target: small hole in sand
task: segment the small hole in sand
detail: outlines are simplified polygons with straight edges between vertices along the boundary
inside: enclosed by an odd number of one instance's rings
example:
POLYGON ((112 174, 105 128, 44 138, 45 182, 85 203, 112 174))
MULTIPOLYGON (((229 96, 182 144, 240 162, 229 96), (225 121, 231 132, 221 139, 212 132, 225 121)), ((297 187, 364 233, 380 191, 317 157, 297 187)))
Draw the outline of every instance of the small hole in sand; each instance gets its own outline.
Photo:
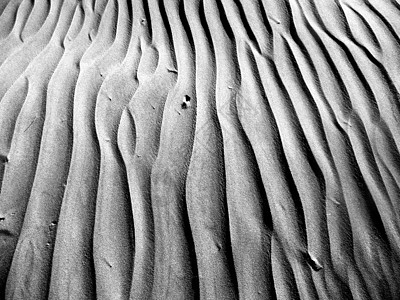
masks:
POLYGON ((181 105, 181 107, 184 109, 188 109, 186 108, 190 107, 191 103, 190 102, 191 100, 189 96, 187 95, 185 95, 183 99, 183 101, 181 105))
POLYGON ((317 272, 324 268, 323 267, 319 261, 314 257, 311 254, 307 253, 309 254, 304 254, 306 255, 306 259, 307 263, 313 270, 317 272))
POLYGON ((5 219, 5 217, 0 217, 0 222, 4 221, 5 219))

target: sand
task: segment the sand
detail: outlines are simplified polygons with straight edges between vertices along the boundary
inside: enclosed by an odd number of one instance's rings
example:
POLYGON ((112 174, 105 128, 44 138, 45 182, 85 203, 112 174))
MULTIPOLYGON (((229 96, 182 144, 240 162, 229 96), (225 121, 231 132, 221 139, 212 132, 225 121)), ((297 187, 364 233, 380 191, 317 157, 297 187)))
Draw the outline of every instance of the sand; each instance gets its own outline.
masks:
POLYGON ((400 3, 396 0, 96 0, 0 1, 0 299, 385 299, 400 298, 400 85, 400 3))

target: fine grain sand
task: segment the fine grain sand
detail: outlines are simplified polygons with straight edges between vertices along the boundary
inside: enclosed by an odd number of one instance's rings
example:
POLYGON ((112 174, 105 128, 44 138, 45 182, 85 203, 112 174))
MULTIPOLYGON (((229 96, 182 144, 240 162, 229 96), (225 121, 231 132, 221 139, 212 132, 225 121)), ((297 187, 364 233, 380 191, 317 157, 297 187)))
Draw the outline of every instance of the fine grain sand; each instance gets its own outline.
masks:
POLYGON ((400 299, 400 3, 394 0, 0 0, 0 299, 228 299, 360 299, 400 299))

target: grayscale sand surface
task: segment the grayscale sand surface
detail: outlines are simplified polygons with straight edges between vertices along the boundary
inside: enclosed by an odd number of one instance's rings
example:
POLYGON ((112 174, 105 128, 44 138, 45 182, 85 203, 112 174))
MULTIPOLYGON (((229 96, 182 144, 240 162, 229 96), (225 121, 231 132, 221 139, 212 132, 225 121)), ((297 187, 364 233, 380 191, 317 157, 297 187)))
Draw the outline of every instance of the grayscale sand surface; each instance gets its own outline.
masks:
POLYGON ((400 0, 0 0, 0 299, 157 299, 228 299, 339 299, 400 299, 400 0))

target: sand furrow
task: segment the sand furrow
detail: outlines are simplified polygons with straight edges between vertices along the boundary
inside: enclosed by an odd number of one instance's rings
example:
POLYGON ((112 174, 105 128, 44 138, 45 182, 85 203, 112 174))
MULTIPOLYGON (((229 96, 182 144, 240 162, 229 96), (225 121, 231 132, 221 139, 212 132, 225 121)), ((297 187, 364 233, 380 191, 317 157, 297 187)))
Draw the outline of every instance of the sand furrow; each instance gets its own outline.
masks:
MULTIPOLYGON (((394 92, 396 89, 387 72, 380 63, 374 60, 370 61, 366 55, 345 35, 345 29, 336 22, 332 21, 330 17, 325 24, 332 24, 332 28, 336 28, 337 43, 342 43, 342 48, 346 48, 350 53, 346 56, 354 58, 354 60, 350 60, 351 66, 357 72, 358 67, 365 66, 364 72, 358 72, 358 77, 366 92, 362 97, 367 99, 356 98, 354 94, 349 93, 355 113, 361 117, 365 125, 368 132, 370 132, 369 127, 376 122, 385 122, 391 130, 395 132, 395 138, 397 141, 397 135, 394 129, 398 127, 398 111, 397 106, 398 98, 398 94, 394 92)), ((355 87, 349 86, 349 90, 355 90, 355 87)), ((321 20, 327 19, 324 13, 321 20)), ((343 78, 349 77, 347 73, 343 78)))
MULTIPOLYGON (((86 47, 81 39, 76 39, 72 45, 74 52, 68 46, 50 80, 47 92, 46 118, 44 124, 41 146, 36 173, 22 229, 19 243, 13 260, 7 286, 8 294, 22 297, 21 293, 33 295, 39 299, 47 297, 50 280, 51 264, 57 222, 68 174, 72 145, 72 109, 75 83, 79 72, 75 55, 79 57, 79 49, 82 54, 86 47), (24 262, 23 244, 31 244, 40 249, 41 259, 35 262, 34 268, 23 273, 18 272, 24 262), (31 272, 38 274, 33 284, 25 290, 20 289, 20 283, 25 281, 31 272), (38 229, 41 234, 32 234, 38 229), (53 161, 58 163, 48 164, 53 161)), ((81 22, 82 15, 76 15, 70 26, 81 22)))
MULTIPOLYGON (((1 16, 7 7, 12 1, 8 0, 9 1, 2 1, 2 3, 0 5, 0 16, 1 16)), ((5 15, 7 12, 6 10, 5 15)))
POLYGON ((94 37, 93 32, 97 29, 89 28, 89 32, 85 30, 86 38, 93 41, 79 62, 80 72, 76 84, 73 112, 73 147, 68 182, 61 208, 53 259, 50 293, 50 298, 80 297, 84 299, 96 297, 95 274, 93 256, 93 230, 94 224, 100 160, 99 146, 95 130, 95 108, 98 91, 109 69, 123 58, 123 53, 118 52, 116 57, 109 56, 107 51, 114 45, 115 32, 114 28, 117 22, 116 1, 103 2, 98 4, 93 14, 96 22, 100 21, 98 17, 104 11, 97 34, 94 37), (77 180, 76 174, 84 174, 83 180, 77 180))
POLYGON ((11 34, 16 35, 22 42, 22 32, 25 27, 27 21, 32 12, 33 4, 31 1, 22 1, 21 5, 20 5, 16 14, 15 21, 10 33, 11 34))
MULTIPOLYGON (((331 150, 328 143, 336 122, 334 118, 333 113, 319 85, 318 79, 313 72, 313 67, 310 62, 309 57, 297 44, 299 42, 288 36, 286 38, 293 51, 293 54, 298 63, 297 67, 295 61, 293 66, 301 73, 309 90, 311 103, 315 101, 315 106, 318 110, 318 112, 313 113, 314 117, 320 114, 322 125, 308 126, 305 131, 306 135, 324 175, 325 187, 326 212, 329 238, 336 241, 330 245, 330 250, 332 257, 325 256, 324 271, 330 273, 325 276, 334 276, 327 278, 327 284, 329 288, 333 289, 331 296, 335 295, 340 299, 345 296, 340 293, 346 293, 337 276, 342 280, 347 281, 346 269, 348 265, 344 263, 343 256, 343 250, 350 254, 347 249, 340 246, 343 243, 349 243, 352 237, 346 237, 345 231, 348 230, 346 218, 347 212, 344 212, 342 207, 337 204, 343 201, 342 187, 339 179, 337 169, 333 161, 331 150), (314 129, 320 127, 324 132, 320 132, 321 138, 314 135, 307 134, 312 127, 314 129), (335 269, 334 275, 329 267, 330 261, 335 269), (337 282, 334 284, 329 282, 331 281, 337 282), (318 138, 319 143, 315 143, 318 138)), ((306 123, 305 118, 312 118, 310 114, 301 121, 306 123)), ((351 259, 351 253, 349 257, 345 259, 351 259)))
MULTIPOLYGON (((1 52, 0 61, 0 66, 7 57, 22 45, 23 41, 21 36, 24 28, 25 23, 29 18, 31 13, 32 7, 32 3, 29 1, 23 1, 20 6, 16 14, 15 19, 15 24, 5 38, 0 41, 0 54, 1 52)), ((5 28, 8 24, 6 23, 2 24, 5 28)))
MULTIPOLYGON (((349 99, 352 103, 353 108, 350 115, 346 132, 349 134, 361 135, 351 125, 352 121, 357 115, 361 115, 365 118, 370 118, 363 122, 369 127, 367 128, 371 128, 369 124, 373 124, 373 113, 377 111, 373 108, 374 103, 368 95, 364 93, 364 97, 360 97, 360 93, 354 93, 359 88, 351 85, 353 84, 357 84, 357 80, 361 85, 360 77, 366 83, 365 79, 359 71, 356 76, 351 74, 355 67, 355 63, 351 62, 352 58, 351 55, 345 55, 346 59, 345 61, 342 54, 341 59, 334 57, 340 53, 339 48, 333 48, 334 44, 327 40, 325 32, 317 27, 318 22, 313 22, 313 26, 317 28, 317 32, 321 32, 321 38, 328 47, 328 53, 331 53, 334 61, 336 65, 343 64, 339 71, 344 73, 343 77, 345 86, 349 92, 349 99), (346 60, 349 59, 350 61, 346 67, 346 60), (353 80, 347 80, 350 76, 353 80), (370 109, 367 109, 369 105, 370 109)), ((371 222, 364 229, 374 226, 377 228, 381 227, 377 218, 375 205, 380 206, 381 201, 373 203, 371 195, 367 192, 364 192, 366 187, 364 180, 360 181, 361 177, 358 167, 351 170, 347 170, 355 175, 358 179, 357 187, 353 184, 347 188, 343 187, 350 194, 345 195, 346 202, 348 205, 350 219, 353 219, 353 224, 355 224, 354 216, 355 210, 366 209, 363 214, 364 218, 356 222, 371 222), (359 204, 355 201, 358 197, 354 193, 360 186, 364 186, 364 189, 357 191, 363 193, 365 201, 359 198, 359 204)), ((364 235, 366 231, 360 232, 357 226, 353 226, 353 232, 356 244, 360 237, 359 235, 364 235)), ((380 251, 378 245, 371 246, 371 243, 368 247, 373 247, 383 255, 385 256, 390 255, 388 251, 381 248, 380 251)), ((368 238, 374 239, 376 235, 374 231, 367 230, 368 234, 367 233, 368 238)), ((360 258, 357 254, 361 246, 356 246, 356 258, 360 258)), ((343 166, 339 168, 341 171, 348 168, 343 166)), ((376 80, 372 84, 372 88, 376 84, 376 80)), ((355 149, 355 145, 351 144, 351 148, 355 149)), ((353 162, 353 157, 349 159, 353 162)), ((381 234, 386 234, 381 230, 381 234)), ((371 278, 368 278, 367 282, 371 280, 371 278)), ((356 56, 358 60, 360 55, 356 56)), ((360 91, 365 90, 362 87, 360 91)), ((354 167, 354 163, 350 164, 354 167)), ((365 272, 363 276, 367 276, 365 272)), ((370 284, 370 288, 372 288, 372 284, 370 284)), ((383 290, 380 291, 384 294, 383 290)), ((341 36, 345 36, 343 33, 341 36)))
POLYGON ((275 287, 276 299, 280 300, 287 299, 300 299, 299 293, 291 267, 284 253, 284 250, 278 240, 277 236, 274 234, 271 240, 271 258, 273 279, 274 287, 275 287))
MULTIPOLYGON (((296 135, 300 137, 304 135, 299 141, 298 146, 292 147, 288 146, 287 149, 297 149, 296 151, 290 150, 289 166, 294 177, 305 212, 308 246, 308 254, 304 257, 313 270, 313 278, 321 298, 329 298, 329 288, 326 284, 325 279, 326 274, 333 274, 329 244, 324 243, 328 236, 328 231, 326 215, 326 202, 338 197, 340 186, 328 147, 320 147, 327 143, 318 108, 311 95, 304 88, 304 79, 298 66, 305 60, 296 61, 292 51, 288 45, 296 46, 293 41, 287 44, 284 40, 274 48, 279 51, 284 59, 276 59, 278 71, 285 80, 284 82, 293 106, 292 118, 297 115, 296 129, 291 129, 292 133, 301 128, 300 132, 296 135), (322 267, 324 272, 319 272, 322 267)), ((291 137, 291 141, 296 141, 296 137, 291 137)))
MULTIPOLYGON (((253 56, 248 54, 254 51, 258 56, 259 52, 254 45, 246 40, 237 39, 236 44, 238 63, 240 70, 240 86, 233 92, 234 96, 230 104, 231 112, 221 109, 222 122, 230 119, 232 123, 239 121, 240 123, 230 130, 226 130, 225 143, 226 155, 226 164, 231 169, 230 174, 234 189, 232 195, 232 204, 228 203, 232 208, 231 227, 233 232, 237 228, 247 227, 259 231, 251 238, 249 237, 250 229, 244 230, 236 239, 232 237, 234 261, 241 261, 241 270, 250 262, 242 261, 240 253, 248 253, 253 260, 260 260, 259 265, 264 265, 265 269, 260 271, 260 282, 254 282, 255 286, 251 286, 248 282, 253 275, 242 276, 237 264, 239 292, 240 297, 262 298, 268 295, 272 296, 274 292, 273 287, 262 284, 263 280, 271 282, 271 277, 268 255, 270 244, 270 228, 275 225, 270 216, 269 206, 266 202, 268 198, 269 187, 261 185, 261 176, 257 174, 256 159, 260 165, 259 147, 275 147, 274 140, 258 134, 254 130, 259 130, 260 126, 258 122, 265 122, 265 116, 261 111, 267 99, 263 92, 256 88, 255 84, 261 84, 261 80, 254 73, 258 66, 253 56), (246 244, 242 240, 248 240, 249 248, 239 249, 246 244), (240 287, 244 288, 244 294, 240 292, 240 287), (251 158, 254 149, 255 158, 251 158), (252 294, 256 290, 258 291, 258 295, 252 294), (246 205, 241 201, 246 198, 246 205), (247 133, 242 132, 241 126, 247 133), (233 245, 242 245, 238 248, 233 245), (234 121, 237 114, 238 120, 234 121), (238 152, 239 155, 231 155, 238 152), (248 185, 246 188, 246 180, 248 185)), ((247 26, 241 28, 233 24, 241 24, 234 19, 232 13, 227 16, 231 23, 235 36, 239 36, 239 32, 247 26)), ((266 51, 262 54, 268 56, 273 54, 266 51)), ((272 38, 268 33, 266 39, 272 38)), ((266 180, 271 182, 271 178, 266 180)))
MULTIPOLYGON (((143 238, 143 236, 149 237, 152 233, 151 213, 145 213, 135 206, 138 197, 135 193, 135 185, 132 172, 136 169, 133 162, 135 156, 136 140, 136 130, 132 115, 126 107, 119 122, 117 136, 118 147, 126 168, 127 188, 130 195, 129 209, 133 219, 130 220, 130 224, 134 223, 132 228, 134 239, 132 242, 130 273, 126 274, 129 278, 130 285, 127 294, 130 299, 135 299, 139 297, 147 298, 151 290, 152 272, 152 262, 153 250, 151 238, 143 238), (140 218, 143 214, 145 219, 150 217, 150 222, 146 222, 144 226, 140 226, 140 218)), ((141 47, 141 41, 147 44, 150 39, 147 26, 144 26, 142 22, 144 13, 142 3, 135 2, 132 8, 132 34, 127 54, 119 72, 120 84, 125 86, 127 101, 125 105, 128 107, 129 103, 133 103, 138 90, 138 67, 143 63, 142 54, 147 47, 141 47)), ((144 55, 149 59, 153 60, 155 57, 144 55)), ((150 207, 149 202, 146 207, 150 207)))
POLYGON ((145 299, 151 297, 153 285, 154 251, 154 228, 150 186, 151 186, 151 171, 158 152, 161 125, 165 101, 169 91, 172 87, 176 80, 176 74, 168 70, 175 70, 169 46, 170 42, 165 26, 161 26, 163 21, 159 5, 156 1, 151 1, 149 5, 153 27, 150 31, 148 22, 143 22, 145 15, 145 10, 142 3, 137 3, 135 18, 139 28, 137 37, 140 42, 141 46, 136 53, 140 60, 134 73, 139 81, 139 85, 129 104, 125 117, 121 120, 121 124, 132 124, 136 137, 135 147, 129 150, 131 138, 124 140, 121 133, 125 131, 124 136, 131 135, 123 126, 119 130, 119 144, 127 169, 133 214, 135 234, 135 252, 130 299, 145 299), (164 55, 159 56, 159 49, 164 55))
POLYGON ((50 10, 51 2, 49 1, 34 1, 33 6, 31 13, 27 19, 25 25, 23 29, 19 35, 21 41, 25 41, 36 34, 47 19, 50 10))
POLYGON ((176 70, 178 74, 176 84, 170 89, 165 103, 160 134, 160 145, 157 157, 151 171, 151 195, 155 230, 154 234, 155 244, 154 278, 152 298, 174 299, 178 298, 191 299, 198 293, 196 262, 192 237, 187 215, 185 191, 185 182, 192 149, 196 112, 195 76, 194 71, 194 54, 191 45, 191 35, 187 35, 188 28, 184 28, 184 23, 187 22, 185 14, 187 7, 186 1, 179 1, 171 0, 165 2, 166 15, 171 26, 173 41, 177 62, 176 70), (182 104, 185 101, 190 101, 191 106, 186 109, 182 104))
POLYGON ((0 171, 0 188, 3 180, 4 172, 6 166, 9 161, 10 149, 16 122, 18 116, 28 93, 29 85, 29 80, 25 77, 20 77, 8 91, 5 95, 2 100, 2 104, 0 108, 0 123, 2 130, 0 134, 0 149, 2 157, 2 163, 0 171))
POLYGON ((106 63, 110 65, 117 64, 108 71, 97 95, 95 114, 95 126, 100 149, 100 167, 96 203, 95 220, 93 236, 93 254, 96 277, 96 296, 100 299, 128 299, 130 290, 132 267, 133 251, 132 246, 133 224, 130 200, 125 168, 117 147, 117 138, 118 126, 123 108, 128 104, 137 85, 135 79, 130 76, 131 82, 127 81, 125 76, 118 77, 122 72, 120 64, 125 56, 129 44, 131 28, 128 13, 128 4, 126 0, 117 1, 118 19, 115 41, 103 57, 103 64, 111 54, 117 54, 112 58, 116 61, 106 63))
MULTIPOLYGON (((11 126, 9 134, 13 134, 12 139, 9 137, 5 139, 3 147, 10 149, 9 163, 5 169, 0 198, 1 213, 6 214, 15 207, 15 202, 19 203, 18 209, 14 211, 15 215, 4 226, 4 230, 10 231, 16 237, 4 245, 7 250, 8 255, 13 254, 23 222, 25 211, 29 198, 35 175, 40 148, 40 144, 45 116, 46 100, 48 84, 53 73, 63 53, 63 49, 56 43, 50 42, 46 47, 29 65, 26 71, 22 76, 27 78, 28 84, 27 94, 17 118, 14 120, 15 127, 11 126), (44 59, 47 59, 48 65, 41 64, 44 59), (29 148, 29 152, 23 150, 29 148)), ((68 17, 72 15, 74 7, 63 10, 62 16, 66 18, 65 23, 68 24, 68 17)), ((11 257, 8 257, 8 263, 2 264, 3 271, 10 269, 11 257)), ((65 31, 60 33, 56 37, 62 37, 65 31)), ((15 105, 18 108, 23 103, 15 105)))
MULTIPOLYGON (((235 276, 235 270, 231 267, 232 260, 230 250, 229 225, 227 216, 228 212, 226 203, 224 159, 222 137, 216 113, 215 92, 215 75, 214 70, 215 60, 205 13, 204 1, 198 1, 188 6, 189 13, 188 18, 190 27, 193 33, 196 58, 196 79, 197 107, 195 139, 186 182, 186 195, 188 211, 196 253, 200 293, 204 299, 218 296, 222 299, 234 299, 237 295, 235 284, 232 280, 235 276)), ((191 103, 187 103, 187 108, 191 108, 191 103)))
MULTIPOLYGON (((320 194, 319 185, 311 168, 306 158, 305 147, 302 137, 302 133, 296 121, 296 115, 290 112, 293 108, 288 95, 281 78, 276 69, 278 66, 271 64, 268 68, 269 77, 272 78, 273 83, 267 83, 266 89, 273 89, 272 94, 268 99, 277 124, 278 131, 281 138, 283 154, 288 167, 286 176, 289 180, 287 187, 291 190, 293 204, 296 208, 299 221, 299 226, 293 234, 297 236, 299 240, 304 240, 305 244, 311 240, 317 243, 318 239, 311 237, 307 235, 314 233, 311 220, 315 219, 320 222, 323 217, 311 203, 318 203, 320 194), (314 190, 311 200, 308 193, 310 190, 314 190)), ((315 270, 311 268, 307 269, 307 259, 311 254, 306 251, 309 246, 303 245, 299 248, 288 249, 288 258, 292 266, 298 287, 300 295, 308 299, 313 299, 317 297, 315 288, 311 278, 312 274, 315 270)), ((285 237, 285 240, 289 241, 289 237, 285 237)), ((310 252, 312 253, 314 249, 310 248, 310 252)), ((275 43, 274 50, 278 47, 275 43)))
MULTIPOLYGON (((140 58, 140 61, 135 61, 134 65, 136 69, 132 70, 134 76, 139 82, 139 86, 131 100, 125 115, 121 121, 121 125, 128 124, 136 134, 142 138, 137 138, 137 147, 129 150, 131 133, 125 131, 124 127, 120 127, 119 140, 119 145, 127 167, 133 213, 135 233, 135 245, 134 266, 130 296, 130 299, 136 299, 149 298, 151 294, 153 281, 154 251, 154 230, 152 210, 150 196, 150 173, 158 151, 159 135, 165 98, 175 79, 175 74, 167 70, 174 69, 170 54, 168 36, 162 21, 159 3, 152 0, 146 8, 140 1, 134 9, 135 22, 138 26, 135 30, 136 40, 132 39, 131 45, 137 47, 141 44, 140 48, 131 47, 131 56, 136 54, 136 58, 140 58), (147 20, 150 16, 154 21, 149 24, 147 20), (151 16, 145 13, 150 8, 151 16), (123 136, 128 135, 128 139, 124 140, 123 136), (160 49, 163 55, 159 58, 160 49), (136 125, 132 124, 134 118, 136 125)), ((128 55, 128 62, 132 60, 128 55)))
MULTIPOLYGON (((49 14, 40 30, 36 34, 36 38, 31 40, 26 43, 16 51, 11 54, 0 67, 0 75, 3 79, 0 83, 0 99, 2 99, 5 93, 31 62, 48 44, 57 26, 57 22, 60 16, 62 7, 68 10, 68 6, 64 6, 57 1, 53 1, 59 5, 52 5, 49 14)), ((61 28, 66 26, 64 24, 60 24, 61 28)))
POLYGON ((33 4, 28 1, 18 0, 20 1, 10 1, 5 8, 5 12, 0 16, 1 28, 1 39, 5 39, 11 32, 17 23, 17 19, 20 22, 18 23, 25 22, 29 14, 33 4), (26 13, 25 18, 20 15, 26 13))
MULTIPOLYGON (((352 133, 356 130, 355 134, 358 135, 357 128, 352 128, 352 121, 358 114, 368 119, 362 123, 368 124, 367 131, 374 122, 374 117, 373 113, 377 110, 372 106, 375 103, 368 98, 368 94, 360 95, 360 92, 356 93, 354 91, 364 91, 367 83, 366 83, 365 78, 360 71, 358 72, 354 71, 355 65, 353 58, 350 55, 346 55, 349 62, 346 67, 346 60, 340 60, 334 56, 332 56, 336 64, 342 64, 341 72, 343 72, 343 78, 349 92, 349 96, 353 106, 352 113, 347 122, 348 126, 349 126, 347 130, 352 133), (351 86, 358 83, 359 86, 351 86), (346 79, 351 77, 351 80, 346 79)), ((365 190, 360 192, 364 194, 364 201, 359 197, 359 203, 356 202, 353 196, 347 200, 350 216, 354 216, 355 210, 364 209, 363 220, 364 222, 368 222, 369 225, 363 225, 369 228, 373 227, 377 228, 381 227, 379 220, 376 214, 376 205, 380 205, 380 202, 374 203, 370 194, 365 190)), ((341 51, 333 51, 334 46, 327 38, 324 43, 328 46, 328 51, 337 55, 341 51)), ((372 247, 376 247, 376 251, 379 251, 383 256, 387 256, 387 251, 383 249, 378 250, 380 248, 378 243, 376 246, 374 243, 372 247)), ((351 171, 357 177, 362 178, 358 167, 351 171)), ((322 29, 317 28, 317 25, 314 25, 319 33, 321 31, 321 38, 325 39, 322 29)), ((370 238, 374 237, 377 234, 369 230, 368 234, 370 238)), ((355 236, 358 240, 360 234, 364 234, 356 229, 355 236)), ((358 188, 353 185, 351 189, 353 193, 358 188)), ((366 187, 365 183, 357 183, 359 187, 362 184, 366 187)), ((352 144, 352 148, 356 149, 355 145, 352 144)), ((373 94, 371 89, 369 95, 373 94)), ((371 88, 368 84, 367 89, 371 88)), ((318 24, 318 22, 314 22, 314 24, 318 24)), ((376 79, 373 83, 376 84, 376 79)))
MULTIPOLYGON (((397 65, 399 67, 399 61, 397 53, 399 49, 399 40, 389 32, 378 18, 368 10, 359 10, 359 13, 366 16, 371 24, 371 28, 375 31, 382 49, 382 64, 379 70, 372 68, 368 68, 365 73, 366 79, 370 78, 371 86, 375 95, 377 104, 380 110, 381 117, 387 124, 393 133, 398 149, 399 149, 397 139, 397 131, 399 116, 399 107, 398 102, 400 89, 397 78, 397 73, 393 72, 397 65)), ((359 59, 356 55, 355 57, 359 59)))
MULTIPOLYGON (((336 96, 341 95, 340 82, 330 66, 331 64, 329 56, 327 56, 324 48, 320 49, 320 41, 307 30, 308 24, 301 13, 297 4, 293 2, 292 8, 294 21, 299 35, 297 36, 305 42, 297 46, 297 51, 293 53, 299 62, 299 67, 306 83, 320 112, 327 143, 325 144, 325 148, 329 149, 331 165, 332 181, 326 184, 327 190, 327 216, 329 236, 330 240, 335 241, 331 243, 331 256, 332 262, 337 274, 343 281, 347 282, 347 266, 354 264, 352 251, 352 247, 344 247, 343 244, 351 244, 352 237, 349 225, 347 210, 340 204, 344 202, 344 197, 336 163, 333 159, 333 149, 329 146, 334 143, 337 137, 342 135, 343 131, 336 119, 340 112, 346 111, 346 107, 336 100, 344 98, 336 96), (304 55, 300 55, 302 47, 304 55), (310 54, 313 53, 312 60, 310 54)), ((297 41, 292 38, 287 39, 293 48, 297 41)))

